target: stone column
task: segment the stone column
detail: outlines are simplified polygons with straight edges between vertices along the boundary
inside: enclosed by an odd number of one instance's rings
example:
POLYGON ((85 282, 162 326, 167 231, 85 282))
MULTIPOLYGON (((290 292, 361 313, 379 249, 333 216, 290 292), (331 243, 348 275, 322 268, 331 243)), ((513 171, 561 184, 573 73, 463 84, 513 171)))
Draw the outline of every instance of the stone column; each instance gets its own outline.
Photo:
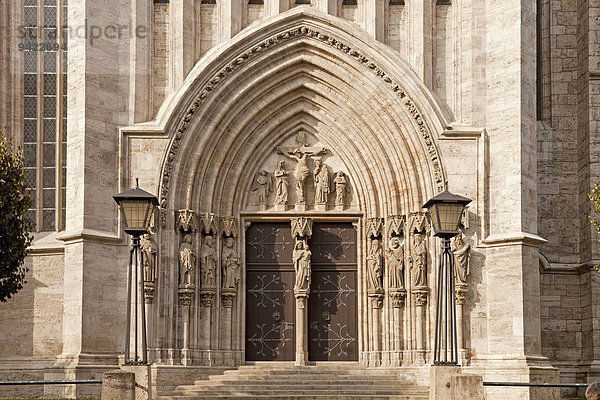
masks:
POLYGON ((407 2, 409 13, 410 28, 409 37, 409 45, 411 57, 409 61, 413 66, 414 70, 428 88, 432 89, 432 62, 433 42, 432 38, 433 26, 433 5, 436 0, 422 0, 407 2))
MULTIPOLYGON (((302 259, 297 259, 295 246, 293 260, 296 273, 296 280, 294 289, 294 293, 296 300, 296 356, 295 365, 299 366, 306 365, 308 359, 307 302, 310 291, 310 260, 308 260, 309 266, 308 277, 299 274, 299 269, 303 265, 296 265, 302 262, 302 259), (305 281, 299 282, 300 276, 304 279, 308 278, 308 284, 305 281)), ((308 249, 307 241, 312 234, 312 219, 304 217, 291 218, 291 226, 292 236, 296 241, 296 247, 299 243, 303 243, 303 249, 308 249)))
POLYGON ((221 294, 221 298, 224 309, 223 321, 224 329, 222 332, 223 348, 225 350, 231 350, 232 346, 231 340, 232 332, 232 310, 234 302, 236 295, 236 291, 229 289, 223 289, 223 292, 221 294))
POLYGON ((461 284, 457 283, 455 287, 456 311, 457 337, 458 349, 459 353, 464 353, 464 347, 463 324, 463 307, 468 289, 466 284, 461 284))
POLYGON ((148 343, 148 351, 152 356, 149 357, 149 361, 155 361, 157 356, 159 356, 155 350, 153 337, 154 339, 154 315, 152 311, 152 306, 154 297, 155 287, 154 282, 144 282, 144 297, 147 325, 147 332, 146 332, 148 343))
POLYGON ((197 34, 196 27, 200 25, 195 20, 194 4, 195 0, 171 0, 169 4, 169 71, 169 82, 171 90, 175 90, 180 87, 195 63, 196 57, 195 51, 196 47, 197 34))
POLYGON ((192 364, 191 353, 189 347, 189 340, 190 336, 189 332, 190 322, 190 312, 191 302, 194 291, 194 289, 189 287, 183 287, 178 289, 178 295, 179 303, 182 307, 183 313, 183 335, 182 356, 181 361, 183 366, 188 366, 192 364))
POLYGON ((202 314, 202 318, 200 344, 200 349, 204 351, 210 350, 211 346, 211 326, 212 316, 211 314, 215 290, 207 290, 205 289, 200 291, 200 303, 202 314))
POLYGON ((289 0, 265 0, 265 16, 276 16, 289 9, 289 0))
POLYGON ((380 0, 364 0, 357 3, 364 8, 361 11, 359 8, 359 24, 376 40, 383 42, 385 38, 385 2, 380 0))
POLYGON ((416 346, 418 354, 416 360, 416 362, 421 364, 425 362, 424 355, 425 349, 425 335, 424 328, 429 290, 427 287, 416 287, 413 291, 416 309, 416 322, 415 326, 416 346))
POLYGON ((296 353, 295 366, 301 366, 306 365, 308 361, 308 339, 307 328, 308 330, 307 321, 307 302, 309 294, 309 290, 305 291, 294 291, 296 299, 296 353))
POLYGON ((341 1, 337 0, 313 0, 314 6, 317 9, 331 15, 338 16, 339 6, 340 3, 341 5, 341 1))
POLYGON ((371 328, 370 326, 371 334, 371 344, 369 365, 373 367, 381 365, 381 322, 380 324, 381 316, 381 311, 383 304, 383 291, 377 290, 370 290, 368 293, 372 315, 371 328))
POLYGON ((400 366, 402 363, 403 339, 403 312, 406 296, 406 289, 390 289, 390 294, 392 302, 394 323, 393 338, 393 349, 395 353, 392 360, 393 366, 400 366))
POLYGON ((247 11, 243 8, 247 1, 239 0, 217 0, 218 16, 219 16, 218 21, 219 43, 223 42, 231 38, 241 31, 242 27, 242 13, 247 11))

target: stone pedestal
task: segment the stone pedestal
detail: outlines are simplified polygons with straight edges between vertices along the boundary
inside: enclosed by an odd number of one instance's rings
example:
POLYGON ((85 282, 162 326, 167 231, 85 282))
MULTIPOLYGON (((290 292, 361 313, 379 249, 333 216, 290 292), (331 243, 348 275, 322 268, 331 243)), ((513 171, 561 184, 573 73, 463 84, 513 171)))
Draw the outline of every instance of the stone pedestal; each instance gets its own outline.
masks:
MULTIPOLYGON (((120 369, 126 372, 134 374, 135 384, 134 396, 135 400, 153 400, 152 392, 152 388, 151 369, 150 365, 123 365, 120 369)), ((104 396, 102 399, 104 400, 104 396)))
POLYGON ((307 328, 308 330, 307 321, 307 302, 309 294, 309 290, 295 290, 294 292, 296 299, 296 353, 295 366, 303 366, 307 364, 308 360, 308 341, 307 328))
POLYGON ((463 307, 468 289, 466 284, 456 284, 455 290, 456 308, 456 317, 457 335, 458 351, 464 349, 463 323, 463 307))
POLYGON ((334 209, 334 210, 339 212, 344 211, 344 205, 336 205, 334 209))
POLYGON ((392 303, 393 311, 393 348, 395 355, 392 360, 393 366, 400 366, 402 361, 403 339, 403 313, 406 296, 406 289, 393 288, 389 290, 392 303))
POLYGON ((120 370, 109 371, 104 373, 102 379, 102 400, 135 400, 135 374, 131 372, 120 370))
POLYGON ((199 292, 200 299, 200 303, 202 314, 200 345, 200 350, 210 350, 211 336, 211 325, 212 317, 211 313, 213 302, 214 297, 216 290, 208 288, 204 288, 199 292))
POLYGON ((232 346, 231 342, 232 322, 232 311, 234 302, 236 295, 236 290, 229 288, 223 290, 221 294, 221 298, 222 304, 224 308, 223 319, 223 323, 224 329, 222 332, 223 337, 222 340, 222 348, 225 350, 231 350, 232 346))
POLYGON ((328 211, 327 210, 327 204, 323 203, 316 203, 314 207, 315 211, 322 212, 328 211))
POLYGON ((435 400, 446 399, 450 400, 454 399, 453 394, 453 389, 451 385, 452 377, 461 373, 461 368, 458 366, 435 365, 431 366, 429 392, 429 400, 435 400))
POLYGON ((306 203, 296 203, 295 206, 295 211, 301 212, 305 212, 307 208, 306 205, 306 203))
POLYGON ((288 206, 285 204, 275 204, 273 210, 279 212, 283 212, 287 211, 288 206))

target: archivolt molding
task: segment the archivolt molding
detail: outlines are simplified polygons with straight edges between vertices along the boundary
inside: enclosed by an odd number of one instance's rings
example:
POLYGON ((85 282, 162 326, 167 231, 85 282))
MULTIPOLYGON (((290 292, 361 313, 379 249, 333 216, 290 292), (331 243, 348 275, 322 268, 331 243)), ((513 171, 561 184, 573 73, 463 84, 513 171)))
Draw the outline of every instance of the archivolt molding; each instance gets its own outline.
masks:
POLYGON ((160 189, 161 220, 163 227, 166 223, 166 210, 169 204, 170 182, 175 161, 177 157, 182 140, 185 136, 195 114, 208 100, 213 91, 238 69, 266 50, 290 40, 303 37, 313 38, 327 44, 333 48, 361 63, 369 71, 377 77, 402 100, 401 102, 414 119, 426 148, 433 169, 436 191, 443 191, 444 187, 443 171, 440 162, 438 150, 433 140, 432 134, 420 111, 414 101, 398 81, 386 73, 383 68, 374 61, 364 55, 360 50, 347 45, 329 33, 323 33, 318 30, 303 25, 274 35, 240 54, 211 78, 206 83, 188 109, 180 123, 170 143, 163 168, 160 189))

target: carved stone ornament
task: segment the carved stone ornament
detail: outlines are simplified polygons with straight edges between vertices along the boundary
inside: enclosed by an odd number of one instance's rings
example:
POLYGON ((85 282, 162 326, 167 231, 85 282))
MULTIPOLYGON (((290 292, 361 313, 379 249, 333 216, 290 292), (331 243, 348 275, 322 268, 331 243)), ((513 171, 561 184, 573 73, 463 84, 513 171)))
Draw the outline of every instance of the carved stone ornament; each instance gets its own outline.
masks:
POLYGON ((221 231, 222 235, 229 237, 234 237, 235 239, 238 235, 238 219, 232 216, 228 216, 226 217, 221 217, 221 231))
POLYGON ((389 292, 391 299, 393 308, 399 308, 404 307, 406 296, 406 290, 404 289, 390 289, 389 292))
POLYGON ((183 209, 177 211, 177 229, 186 232, 196 232, 198 227, 197 222, 196 214, 193 210, 183 209))
POLYGON ((454 256, 454 261, 455 283, 467 285, 468 281, 468 277, 470 274, 470 245, 464 242, 462 232, 459 232, 452 240, 451 248, 454 256))
POLYGON ((466 284, 458 284, 456 285, 455 294, 456 304, 462 305, 465 303, 467 292, 468 294, 468 288, 466 284))
POLYGON ((225 308, 232 308, 233 306, 236 295, 236 290, 224 289, 221 294, 221 299, 222 303, 225 308))
POLYGON ((275 180, 275 198, 274 205, 288 205, 288 197, 289 195, 288 190, 289 184, 288 173, 285 169, 285 160, 281 160, 277 162, 277 167, 273 173, 275 180))
POLYGON ((417 124, 419 132, 426 146, 433 169, 437 190, 441 192, 445 188, 442 169, 439 160, 438 152, 428 124, 422 116, 425 115, 408 95, 402 86, 400 80, 391 76, 372 60, 365 56, 360 48, 353 48, 340 41, 340 39, 306 26, 299 26, 278 33, 242 51, 227 64, 205 83, 181 120, 170 142, 160 184, 160 193, 161 221, 162 225, 166 225, 166 215, 163 211, 167 209, 169 201, 171 178, 183 138, 187 133, 194 116, 203 106, 217 92, 216 88, 256 57, 272 47, 285 45, 288 41, 303 37, 311 38, 319 41, 338 51, 347 58, 364 66, 364 70, 373 74, 391 91, 400 99, 401 103, 412 116, 417 124))
POLYGON ((348 186, 347 178, 343 171, 338 171, 335 175, 334 182, 336 194, 335 203, 336 207, 340 207, 343 209, 346 205, 346 193, 349 193, 350 190, 348 186))
POLYGON ((219 224, 219 220, 217 215, 213 213, 200 213, 199 216, 199 222, 202 233, 206 235, 215 234, 219 232, 218 226, 219 224))
POLYGON ((298 217, 296 218, 291 218, 291 231, 293 237, 298 237, 303 238, 310 237, 312 234, 313 221, 311 218, 303 217, 298 217))
POLYGON ((269 193, 273 191, 274 184, 273 181, 273 176, 269 172, 265 170, 260 170, 256 175, 253 182, 251 190, 256 193, 257 199, 257 203, 262 206, 267 206, 268 202, 269 193))
POLYGON ((145 303, 148 304, 152 304, 153 302, 155 287, 154 283, 150 282, 144 282, 144 295, 145 303))
POLYGON ((465 206, 461 215, 460 224, 464 229, 468 229, 469 227, 469 215, 468 206, 465 206))
POLYGON ((420 306, 426 306, 428 298, 428 294, 429 294, 428 288, 414 288, 413 293, 415 301, 415 305, 419 307, 420 306))
POLYGON ((371 302, 371 308, 376 309, 381 309, 383 306, 383 291, 374 291, 370 290, 372 291, 368 291, 368 296, 371 302))
POLYGON ((375 237, 376 238, 369 237, 367 243, 368 243, 367 266, 367 281, 369 290, 377 292, 382 291, 383 263, 382 247, 379 238, 375 237))
POLYGON ((426 233, 430 232, 430 226, 428 217, 426 212, 422 211, 413 212, 409 213, 408 218, 408 228, 409 232, 417 231, 426 233))
POLYGON ((367 236, 378 237, 382 235, 384 223, 384 219, 379 217, 374 217, 370 218, 367 218, 367 226, 366 230, 367 236))
POLYGON ((208 235, 203 237, 201 251, 201 286, 202 290, 215 288, 215 274, 218 257, 217 256, 215 237, 208 235))
POLYGON ((426 236, 424 232, 415 232, 413 236, 413 243, 410 254, 411 262, 412 284, 417 287, 422 286, 427 287, 428 252, 426 236))
POLYGON ((235 294, 240 278, 240 258, 237 252, 235 240, 233 237, 226 237, 224 241, 221 260, 222 274, 222 284, 223 290, 232 290, 235 294))
POLYGON ((327 165, 325 165, 319 157, 315 161, 315 168, 313 172, 314 185, 315 191, 315 204, 327 204, 329 194, 331 190, 331 185, 330 178, 327 165))
POLYGON ((387 217, 386 221, 387 235, 389 239, 393 236, 406 236, 405 230, 406 226, 406 216, 402 215, 392 215, 387 217))
POLYGON ((180 286, 187 287, 192 287, 194 284, 194 273, 196 260, 196 256, 194 252, 192 235, 188 233, 184 235, 183 240, 179 248, 179 252, 180 278, 179 280, 180 286))
POLYGON ((179 304, 185 306, 190 306, 194 290, 190 288, 181 288, 178 290, 178 294, 179 304))
POLYGON ((301 239, 296 239, 296 241, 292 256, 295 273, 295 280, 294 293, 308 293, 311 281, 311 252, 308 245, 301 239))
POLYGON ((212 307, 215 294, 215 290, 204 290, 200 291, 199 296, 201 306, 206 307, 212 307))
POLYGON ((144 282, 155 282, 156 278, 157 270, 157 247, 155 242, 151 235, 145 234, 142 238, 140 242, 142 255, 143 275, 144 282))

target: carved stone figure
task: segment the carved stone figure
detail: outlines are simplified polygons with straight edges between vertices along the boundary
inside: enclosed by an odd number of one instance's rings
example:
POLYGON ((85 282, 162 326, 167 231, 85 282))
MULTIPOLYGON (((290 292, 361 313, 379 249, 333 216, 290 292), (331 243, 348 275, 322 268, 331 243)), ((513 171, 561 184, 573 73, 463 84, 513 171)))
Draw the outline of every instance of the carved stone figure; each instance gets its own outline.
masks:
POLYGON ((311 252, 310 250, 303 240, 297 240, 295 246, 293 253, 293 262, 296 275, 294 291, 302 291, 309 290, 311 279, 311 252))
POLYGON ((404 248, 399 238, 394 236, 390 241, 390 249, 387 250, 387 263, 390 273, 390 282, 389 284, 390 288, 396 288, 400 289, 405 287, 404 278, 404 271, 405 267, 404 262, 404 248))
POLYGON ((305 181, 309 174, 307 162, 309 156, 315 156, 326 152, 326 149, 322 148, 316 148, 305 146, 297 148, 291 149, 277 147, 277 152, 289 158, 297 161, 297 163, 294 174, 296 189, 296 204, 305 204, 305 199, 304 191, 305 187, 305 181))
POLYGON ((224 289, 236 289, 239 281, 239 270, 240 260, 235 248, 235 241, 231 236, 225 239, 224 247, 222 253, 222 269, 223 283, 222 285, 224 289))
POLYGON ((452 242, 452 250, 454 255, 455 267, 455 276, 457 284, 467 284, 467 279, 470 273, 470 245, 463 241, 463 235, 460 231, 454 238, 452 242))
POLYGON ((179 250, 180 272, 180 285, 193 285, 194 280, 193 277, 193 273, 195 266, 195 262, 196 256, 193 249, 192 242, 192 235, 187 233, 184 237, 183 242, 180 246, 179 250))
POLYGON ((276 196, 274 204, 279 205, 284 205, 288 203, 288 188, 289 182, 288 177, 288 173, 285 169, 285 160, 280 160, 274 172, 275 182, 275 188, 276 196))
POLYGON ((330 192, 330 186, 329 175, 326 164, 325 166, 320 159, 315 159, 315 168, 313 172, 314 176, 315 196, 315 204, 326 204, 328 199, 328 195, 330 192))
POLYGON ((157 247, 154 241, 149 234, 147 234, 142 236, 141 243, 141 249, 143 256, 143 264, 144 282, 154 282, 156 275, 157 253, 157 247))
POLYGON ((378 238, 374 238, 370 240, 370 245, 367 258, 367 263, 368 269, 367 273, 368 279, 368 289, 373 290, 382 290, 382 272, 383 274, 382 263, 383 259, 381 246, 378 238))
POLYGON ((424 234, 420 232, 416 232, 414 235, 414 246, 412 252, 412 262, 413 286, 427 286, 427 247, 424 234))
POLYGON ((215 248, 214 239, 212 236, 206 236, 203 243, 201 253, 201 284, 202 288, 211 287, 215 287, 215 268, 217 260, 217 256, 215 248))
POLYGON ((338 171, 335 176, 334 181, 336 193, 335 205, 345 207, 345 196, 347 189, 347 180, 344 173, 342 171, 338 171))
POLYGON ((273 184, 272 177, 266 170, 262 170, 257 173, 252 189, 252 190, 257 192, 258 196, 257 195, 258 205, 267 205, 268 197, 268 193, 272 191, 273 184))

